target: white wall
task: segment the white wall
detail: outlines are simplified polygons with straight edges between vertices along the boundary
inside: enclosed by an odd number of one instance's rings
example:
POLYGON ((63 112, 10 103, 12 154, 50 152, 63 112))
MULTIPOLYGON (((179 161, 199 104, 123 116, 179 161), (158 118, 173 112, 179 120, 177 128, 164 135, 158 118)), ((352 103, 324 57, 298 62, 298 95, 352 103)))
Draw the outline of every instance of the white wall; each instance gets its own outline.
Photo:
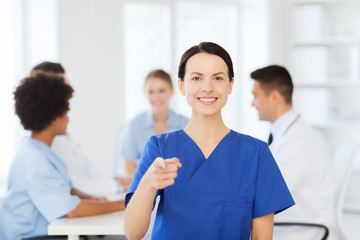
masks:
POLYGON ((238 93, 241 97, 239 104, 239 108, 241 108, 241 112, 238 118, 241 119, 241 129, 240 131, 263 140, 267 139, 269 132, 269 124, 265 122, 260 122, 255 108, 251 106, 252 100, 253 99, 252 92, 253 81, 250 77, 250 73, 258 68, 264 67, 269 64, 269 33, 268 4, 267 0, 243 0, 241 2, 243 11, 240 14, 240 33, 239 52, 240 60, 239 69, 240 67, 239 77, 241 89, 238 93))
MULTIPOLYGON (((114 156, 115 135, 118 127, 124 123, 124 109, 123 56, 123 50, 122 1, 108 0, 80 0, 76 1, 62 0, 59 3, 59 57, 67 72, 69 79, 75 90, 75 96, 71 103, 69 131, 81 145, 86 155, 106 169, 111 169, 114 156)), ((252 81, 249 77, 250 72, 268 63, 268 41, 267 30, 268 26, 267 5, 265 0, 249 1, 239 1, 242 10, 239 19, 239 34, 238 53, 240 64, 235 66, 237 86, 231 97, 233 108, 237 110, 233 120, 238 124, 232 124, 231 128, 266 140, 268 132, 268 124, 258 122, 257 112, 251 105, 252 94, 251 96, 252 81)))
POLYGON ((7 171, 14 153, 15 132, 16 120, 13 107, 13 96, 12 92, 15 84, 14 77, 14 61, 13 54, 14 56, 13 48, 14 34, 12 26, 14 25, 12 16, 13 8, 11 0, 7 0, 5 1, 0 1, 0 27, 2 35, 0 41, 0 81, 1 85, 0 90, 0 109, 1 113, 0 122, 1 122, 0 127, 1 136, 0 143, 0 198, 1 201, 1 196, 5 191, 7 171))
POLYGON ((59 38, 60 60, 66 70, 69 80, 76 92, 71 104, 69 131, 80 144, 86 155, 95 162, 100 163, 102 168, 110 170, 113 165, 115 137, 117 129, 122 123, 124 118, 123 114, 123 71, 122 26, 121 22, 122 16, 121 1, 111 0, 79 0, 75 1, 69 0, 60 0, 59 5, 59 38))

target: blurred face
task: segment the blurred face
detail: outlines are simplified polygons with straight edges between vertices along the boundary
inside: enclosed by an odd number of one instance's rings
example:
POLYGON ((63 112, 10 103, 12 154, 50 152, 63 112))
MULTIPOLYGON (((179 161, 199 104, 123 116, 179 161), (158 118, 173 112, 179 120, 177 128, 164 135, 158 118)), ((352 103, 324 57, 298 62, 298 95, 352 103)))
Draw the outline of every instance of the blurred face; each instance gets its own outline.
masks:
POLYGON ((66 134, 66 131, 69 120, 67 113, 65 113, 65 114, 55 119, 54 122, 56 131, 56 135, 61 135, 66 134))
POLYGON ((146 80, 145 85, 145 94, 151 106, 153 114, 162 113, 168 110, 169 106, 169 102, 173 94, 173 90, 170 84, 164 80, 160 78, 150 78, 146 80))
MULTIPOLYGON (((59 118, 59 125, 60 131, 59 135, 67 134, 66 133, 66 131, 69 120, 68 113, 65 113, 64 115, 59 118)), ((63 73, 58 73, 57 75, 64 78, 64 82, 69 85, 70 85, 70 84, 65 74, 63 73)))
POLYGON ((185 74, 183 83, 179 78, 178 83, 179 89, 182 95, 186 96, 188 104, 192 107, 193 113, 210 116, 220 113, 222 108, 226 103, 229 95, 231 94, 233 83, 233 79, 230 80, 228 74, 228 68, 223 59, 216 55, 204 53, 198 53, 193 56, 187 61, 185 74))
POLYGON ((273 117, 271 93, 267 94, 265 92, 261 86, 260 82, 255 80, 254 83, 252 91, 253 97, 252 106, 253 106, 257 109, 259 118, 261 120, 273 122, 273 117))
POLYGON ((64 73, 60 73, 57 75, 64 78, 64 82, 69 85, 70 85, 70 84, 65 74, 64 73))

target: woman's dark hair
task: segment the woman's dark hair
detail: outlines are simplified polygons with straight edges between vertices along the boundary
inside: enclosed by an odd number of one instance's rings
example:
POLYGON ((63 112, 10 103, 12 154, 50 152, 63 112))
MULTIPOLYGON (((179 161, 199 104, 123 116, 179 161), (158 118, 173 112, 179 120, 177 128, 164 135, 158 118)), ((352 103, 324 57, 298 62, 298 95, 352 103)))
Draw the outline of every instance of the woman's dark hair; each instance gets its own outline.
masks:
POLYGON ((182 82, 184 79, 186 68, 186 64, 189 59, 194 55, 200 53, 206 53, 216 55, 223 59, 228 67, 228 74, 230 82, 234 76, 233 66, 232 61, 230 56, 226 50, 220 46, 214 43, 210 42, 201 42, 201 43, 192 47, 185 52, 182 56, 179 64, 178 73, 178 78, 180 78, 182 82))
POLYGON ((65 114, 69 109, 69 100, 73 94, 73 90, 71 86, 65 83, 64 79, 61 77, 43 74, 37 74, 36 76, 23 79, 14 92, 15 106, 15 112, 18 116, 24 129, 38 132, 43 130, 57 118, 65 114))
POLYGON ((155 69, 148 73, 148 74, 145 79, 145 83, 146 83, 148 79, 153 78, 159 78, 163 80, 168 83, 171 87, 172 89, 173 87, 173 86, 172 82, 171 77, 168 73, 161 69, 155 69))
POLYGON ((266 94, 273 90, 277 90, 283 97, 286 103, 292 103, 293 83, 290 74, 287 69, 281 66, 277 65, 269 65, 269 66, 255 70, 250 75, 252 79, 260 82, 262 88, 266 94))
POLYGON ((61 64, 45 61, 33 67, 33 68, 31 71, 30 75, 33 76, 39 73, 56 74, 65 74, 65 70, 61 64))

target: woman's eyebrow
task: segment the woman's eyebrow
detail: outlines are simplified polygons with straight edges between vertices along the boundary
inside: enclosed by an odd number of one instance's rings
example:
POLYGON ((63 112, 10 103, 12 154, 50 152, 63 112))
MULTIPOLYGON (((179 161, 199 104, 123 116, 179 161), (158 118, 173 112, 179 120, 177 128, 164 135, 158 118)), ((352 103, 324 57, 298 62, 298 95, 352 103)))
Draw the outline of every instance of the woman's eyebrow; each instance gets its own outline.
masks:
POLYGON ((189 75, 197 74, 195 75, 204 75, 202 73, 198 72, 193 72, 189 75))
POLYGON ((220 75, 221 74, 225 75, 225 73, 221 72, 217 72, 219 73, 214 73, 213 76, 220 75))
MULTIPOLYGON (((189 75, 197 74, 195 75, 204 75, 202 73, 198 72, 193 72, 189 75)), ((213 76, 220 75, 221 74, 225 75, 225 73, 221 72, 216 72, 218 73, 214 73, 213 76)))

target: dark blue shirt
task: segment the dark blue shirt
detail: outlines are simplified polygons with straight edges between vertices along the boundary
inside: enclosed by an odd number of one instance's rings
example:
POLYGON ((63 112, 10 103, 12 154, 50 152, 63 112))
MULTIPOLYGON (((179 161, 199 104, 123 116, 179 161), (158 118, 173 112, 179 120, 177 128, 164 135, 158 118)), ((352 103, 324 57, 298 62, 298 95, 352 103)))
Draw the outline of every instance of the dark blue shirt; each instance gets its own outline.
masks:
POLYGON ((249 239, 251 229, 252 219, 273 213, 277 213, 293 205, 294 202, 278 167, 266 143, 246 135, 231 131, 223 138, 208 158, 206 159, 198 146, 184 131, 180 130, 175 132, 152 137, 148 142, 126 197, 126 205, 135 191, 143 175, 156 157, 171 158, 178 157, 183 166, 178 169, 178 176, 175 180, 175 184, 158 192, 161 197, 152 234, 152 239, 249 239))

